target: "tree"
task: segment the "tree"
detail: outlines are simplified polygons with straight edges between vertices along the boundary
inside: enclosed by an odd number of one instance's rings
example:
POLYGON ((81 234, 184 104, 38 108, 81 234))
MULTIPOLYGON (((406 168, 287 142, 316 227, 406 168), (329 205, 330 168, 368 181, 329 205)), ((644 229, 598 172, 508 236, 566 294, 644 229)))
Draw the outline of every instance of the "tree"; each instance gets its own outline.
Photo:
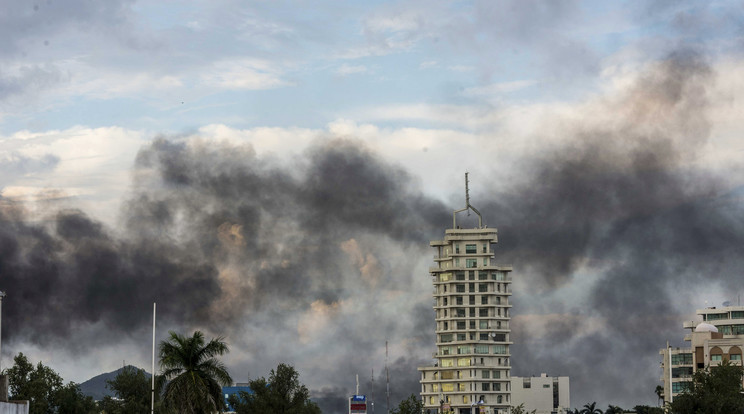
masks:
MULTIPOLYGON (((391 412, 391 414, 420 414, 424 406, 423 402, 417 398, 413 393, 407 398, 400 402, 397 408, 394 408, 391 412)), ((511 412, 514 413, 514 411, 511 412)))
POLYGON ((744 409, 744 396, 740 394, 744 372, 742 367, 732 364, 728 361, 724 361, 721 365, 698 370, 693 374, 692 381, 684 393, 674 398, 673 402, 669 404, 671 412, 677 414, 698 414, 741 413, 744 409))
POLYGON ((634 407, 634 411, 638 414, 663 414, 664 412, 663 408, 657 407, 653 407, 645 405, 637 405, 634 407))
POLYGON ((161 342, 159 349, 159 357, 163 378, 166 383, 163 390, 162 407, 165 412, 204 414, 221 410, 224 406, 221 386, 228 386, 233 382, 223 363, 216 358, 230 351, 222 337, 215 338, 206 343, 202 332, 196 330, 191 337, 183 336, 171 331, 169 340, 161 342))
POLYGON ((531 412, 527 412, 524 408, 524 402, 519 405, 511 408, 511 414, 535 414, 537 410, 532 410, 531 412))
MULTIPOLYGON (((104 397, 100 404, 103 411, 108 414, 137 414, 150 411, 151 407, 151 396, 152 388, 151 379, 147 377, 145 371, 132 366, 125 366, 117 375, 113 380, 106 380, 107 388, 111 389, 115 393, 116 399, 109 396, 104 397)), ((159 393, 155 393, 156 400, 159 399, 159 393)))
POLYGON ((605 414, 623 414, 623 410, 622 408, 618 406, 608 405, 607 411, 606 409, 604 413, 605 414))
POLYGON ((278 365, 277 370, 271 370, 268 380, 262 377, 249 381, 250 393, 241 391, 238 396, 230 396, 228 401, 238 414, 321 414, 320 408, 314 402, 310 401, 308 388, 299 382, 299 373, 291 366, 283 363, 278 365))
POLYGON ((98 408, 92 397, 83 395, 78 384, 71 382, 66 385, 58 389, 53 399, 56 409, 54 412, 57 414, 91 414, 98 413, 98 408))
POLYGON ((589 404, 585 404, 584 408, 579 412, 582 414, 603 414, 601 409, 597 408, 596 406, 596 402, 593 402, 589 404))
POLYGON ((655 394, 657 395, 659 404, 659 406, 664 399, 664 387, 660 385, 657 385, 655 389, 655 394))
POLYGON ((81 392, 78 385, 72 382, 63 386, 63 380, 52 368, 45 366, 40 362, 34 367, 24 354, 20 353, 14 357, 14 365, 7 370, 10 399, 30 401, 29 414, 45 414, 53 412, 58 414, 77 413, 85 414, 96 412, 95 404, 91 397, 84 396, 81 392))

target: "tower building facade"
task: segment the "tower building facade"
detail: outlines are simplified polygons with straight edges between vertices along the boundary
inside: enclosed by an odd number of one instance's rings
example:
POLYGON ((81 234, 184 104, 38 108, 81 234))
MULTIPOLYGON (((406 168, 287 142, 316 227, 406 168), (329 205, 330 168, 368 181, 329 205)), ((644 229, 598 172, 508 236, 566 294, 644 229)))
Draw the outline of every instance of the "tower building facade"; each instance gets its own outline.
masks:
POLYGON ((422 399, 427 413, 483 414, 497 414, 508 413, 510 404, 510 327, 511 265, 496 264, 493 249, 497 241, 497 231, 482 224, 481 214, 468 202, 466 173, 466 208, 453 212, 453 228, 446 230, 443 240, 429 242, 436 252, 434 258, 435 265, 429 269, 433 282, 433 303, 436 327, 436 351, 432 355, 434 362, 432 366, 419 367, 422 399), (474 211, 478 217, 478 227, 465 229, 457 225, 457 212, 474 211))

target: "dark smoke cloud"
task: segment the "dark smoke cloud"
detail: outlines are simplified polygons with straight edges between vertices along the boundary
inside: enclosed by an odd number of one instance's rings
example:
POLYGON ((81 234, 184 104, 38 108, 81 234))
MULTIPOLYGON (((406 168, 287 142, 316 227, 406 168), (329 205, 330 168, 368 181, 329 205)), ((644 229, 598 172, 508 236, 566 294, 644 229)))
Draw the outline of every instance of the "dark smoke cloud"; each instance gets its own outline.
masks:
MULTIPOLYGON (((363 391, 382 402, 384 341, 391 340, 391 406, 419 389, 416 367, 426 362, 434 343, 429 277, 419 271, 429 264, 428 240, 438 239, 450 222, 451 208, 425 195, 404 168, 388 164, 355 140, 321 139, 290 165, 257 156, 250 145, 184 137, 161 137, 141 150, 136 160, 132 193, 124 204, 122 229, 110 229, 78 210, 64 210, 42 218, 28 216, 20 205, 3 199, 0 211, 0 288, 9 292, 4 305, 4 338, 17 345, 29 340, 43 346, 84 351, 81 335, 101 345, 116 343, 131 330, 148 327, 150 302, 158 301, 162 329, 204 329, 230 338, 234 352, 248 355, 231 367, 235 378, 263 376, 280 361, 296 364, 327 412, 335 412, 353 390, 354 375, 367 379, 375 367, 375 381, 363 391)), ((571 375, 575 407, 589 401, 631 403, 652 393, 658 379, 658 349, 670 338, 682 337, 680 315, 691 312, 674 304, 674 294, 714 283, 734 290, 739 273, 744 235, 741 198, 728 193, 719 176, 692 166, 709 133, 706 89, 714 76, 704 60, 692 53, 679 53, 647 70, 620 98, 593 103, 589 110, 613 114, 612 122, 594 122, 590 114, 559 131, 566 139, 521 164, 521 178, 506 189, 493 185, 491 198, 476 202, 489 225, 500 227, 499 260, 515 264, 514 374, 571 375), (587 284, 589 299, 564 294, 566 287, 587 284), (551 313, 552 323, 540 327, 532 313, 551 313)))
POLYGON ((566 128, 567 145, 548 149, 525 167, 524 179, 483 208, 498 217, 502 253, 515 264, 517 277, 528 277, 528 281, 520 285, 529 292, 515 291, 515 313, 552 313, 548 305, 534 303, 551 297, 553 290, 572 284, 591 284, 587 302, 572 303, 564 298, 563 308, 573 308, 581 317, 564 316, 567 322, 538 333, 515 325, 514 373, 526 375, 544 373, 571 376, 574 407, 593 401, 627 404, 653 402, 653 389, 659 378, 657 350, 669 340, 679 343, 684 333, 680 328, 683 314, 693 313, 679 292, 693 292, 705 286, 718 285, 736 292, 743 260, 744 232, 741 201, 713 173, 691 167, 709 134, 707 90, 714 76, 704 59, 693 53, 677 53, 645 72, 621 99, 596 105, 597 112, 617 114, 611 123, 599 125, 588 119, 566 128), (582 280, 579 275, 596 275, 582 280))

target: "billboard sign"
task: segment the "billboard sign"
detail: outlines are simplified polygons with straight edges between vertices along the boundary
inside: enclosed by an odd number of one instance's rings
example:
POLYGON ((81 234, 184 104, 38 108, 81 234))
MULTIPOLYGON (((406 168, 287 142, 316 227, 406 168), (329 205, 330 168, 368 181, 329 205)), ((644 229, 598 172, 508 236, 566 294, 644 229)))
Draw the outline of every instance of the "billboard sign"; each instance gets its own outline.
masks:
POLYGON ((367 400, 365 395, 354 395, 349 398, 349 414, 367 414, 367 400))

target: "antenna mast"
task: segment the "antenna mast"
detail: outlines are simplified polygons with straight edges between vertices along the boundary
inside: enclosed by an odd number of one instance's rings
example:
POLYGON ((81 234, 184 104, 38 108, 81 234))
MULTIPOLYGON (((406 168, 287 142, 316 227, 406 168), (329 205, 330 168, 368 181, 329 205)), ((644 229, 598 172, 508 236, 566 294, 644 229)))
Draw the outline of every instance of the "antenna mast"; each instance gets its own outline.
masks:
POLYGON ((478 210, 470 204, 469 189, 469 181, 468 177, 469 173, 467 171, 465 174, 465 186, 466 200, 466 204, 465 208, 460 209, 453 212, 453 229, 457 228, 456 221, 456 217, 457 213, 465 211, 469 212, 468 213, 468 217, 470 214, 470 209, 478 215, 478 227, 481 228, 483 227, 482 220, 482 216, 478 210))
POLYGON ((386 341, 386 356, 385 360, 386 382, 386 412, 389 414, 389 408, 390 404, 389 400, 390 396, 389 383, 388 357, 388 341, 386 341))

